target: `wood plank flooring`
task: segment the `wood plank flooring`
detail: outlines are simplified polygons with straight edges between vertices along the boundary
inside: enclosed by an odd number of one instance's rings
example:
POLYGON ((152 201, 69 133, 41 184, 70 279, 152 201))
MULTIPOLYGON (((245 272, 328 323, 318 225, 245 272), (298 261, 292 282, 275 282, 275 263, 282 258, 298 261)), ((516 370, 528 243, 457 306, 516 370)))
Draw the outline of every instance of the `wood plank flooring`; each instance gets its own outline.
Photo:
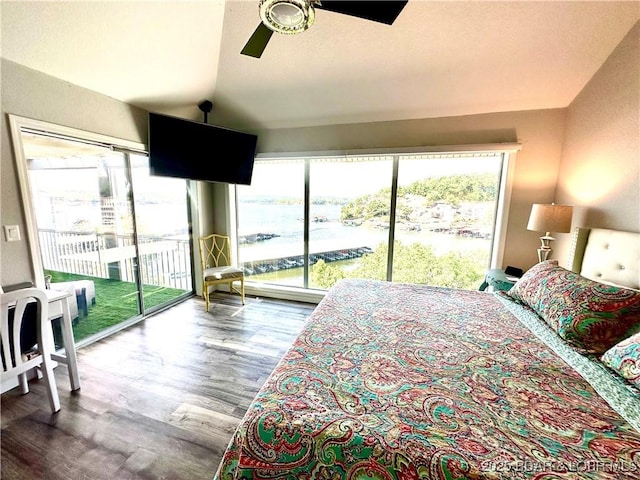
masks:
POLYGON ((77 350, 82 389, 71 393, 65 366, 54 369, 62 407, 60 412, 51 416, 42 380, 30 382, 30 393, 23 396, 15 389, 2 395, 1 410, 1 478, 5 480, 95 480, 156 480, 211 480, 234 430, 259 389, 298 333, 315 305, 266 299, 247 298, 247 304, 243 309, 239 297, 221 293, 215 295, 209 314, 205 312, 203 299, 195 297, 111 337, 77 350))

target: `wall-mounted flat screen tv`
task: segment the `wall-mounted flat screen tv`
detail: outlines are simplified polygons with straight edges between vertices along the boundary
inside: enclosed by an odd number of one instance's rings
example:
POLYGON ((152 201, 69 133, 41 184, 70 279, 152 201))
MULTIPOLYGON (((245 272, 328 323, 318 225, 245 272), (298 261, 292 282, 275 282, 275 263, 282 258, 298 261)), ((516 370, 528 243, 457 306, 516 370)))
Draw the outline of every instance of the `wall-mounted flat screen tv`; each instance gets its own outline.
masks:
POLYGON ((250 185, 256 152, 257 136, 247 133, 208 124, 150 112, 149 117, 149 157, 150 173, 154 175, 215 182, 250 185))

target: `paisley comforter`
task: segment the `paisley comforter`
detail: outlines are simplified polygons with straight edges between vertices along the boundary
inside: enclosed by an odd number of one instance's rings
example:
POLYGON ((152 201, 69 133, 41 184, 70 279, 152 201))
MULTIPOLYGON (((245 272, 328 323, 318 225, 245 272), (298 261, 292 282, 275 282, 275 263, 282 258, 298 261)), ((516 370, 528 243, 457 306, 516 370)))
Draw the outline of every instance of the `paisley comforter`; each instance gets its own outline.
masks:
POLYGON ((365 280, 343 280, 331 290, 310 317, 299 337, 263 386, 230 443, 215 478, 222 480, 246 478, 335 480, 342 479, 511 479, 528 478, 546 480, 565 478, 640 479, 640 434, 619 414, 583 378, 528 329, 495 294, 365 280))

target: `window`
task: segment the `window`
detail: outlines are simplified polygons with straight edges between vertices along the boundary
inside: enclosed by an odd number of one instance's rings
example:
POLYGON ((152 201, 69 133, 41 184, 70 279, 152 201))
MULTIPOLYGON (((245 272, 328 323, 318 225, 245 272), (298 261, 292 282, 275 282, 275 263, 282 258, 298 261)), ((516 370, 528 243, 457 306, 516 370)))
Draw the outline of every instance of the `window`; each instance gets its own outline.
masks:
POLYGON ((392 268, 392 281, 422 283, 454 288, 477 289, 490 263, 503 159, 500 153, 457 155, 421 155, 403 156, 399 158, 392 268))
POLYGON ((150 176, 146 154, 86 137, 83 132, 12 116, 12 130, 16 147, 23 199, 27 215, 33 262, 39 284, 50 284, 52 289, 69 291, 75 339, 81 343, 101 337, 142 318, 147 314, 192 294, 192 268, 186 182, 178 179, 150 176))
POLYGON ((478 289, 486 269, 500 262, 500 230, 506 214, 504 201, 508 198, 507 171, 512 151, 488 150, 469 152, 380 154, 278 159, 258 158, 255 165, 252 186, 237 186, 239 257, 249 281, 326 290, 342 278, 353 277, 426 284, 457 288, 478 289))
POLYGON ((358 276, 382 280, 386 279, 386 263, 375 264, 375 268, 363 269, 363 260, 374 254, 377 246, 387 243, 389 237, 391 202, 391 186, 393 163, 392 157, 377 156, 330 160, 314 159, 309 161, 310 167, 309 261, 310 265, 309 287, 326 289, 338 280, 358 272, 358 276))
POLYGON ((240 262, 247 276, 252 280, 290 286, 304 287, 303 267, 304 247, 304 221, 305 163, 301 160, 255 162, 251 187, 238 186, 239 207, 238 212, 238 237, 240 262))

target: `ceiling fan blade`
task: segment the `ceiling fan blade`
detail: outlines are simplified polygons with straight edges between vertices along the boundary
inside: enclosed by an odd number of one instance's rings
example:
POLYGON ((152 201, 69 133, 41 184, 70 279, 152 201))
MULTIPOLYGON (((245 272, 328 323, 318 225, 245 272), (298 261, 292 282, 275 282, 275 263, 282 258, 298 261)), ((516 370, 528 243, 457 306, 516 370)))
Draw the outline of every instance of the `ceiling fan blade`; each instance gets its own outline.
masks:
POLYGON ((260 58, 266 47, 274 31, 271 30, 262 23, 260 23, 242 50, 241 54, 257 58, 260 58))
POLYGON ((321 5, 315 4, 316 8, 322 9, 338 13, 352 16, 390 25, 394 22, 409 0, 401 1, 393 1, 375 0, 371 1, 331 0, 321 0, 321 5))

